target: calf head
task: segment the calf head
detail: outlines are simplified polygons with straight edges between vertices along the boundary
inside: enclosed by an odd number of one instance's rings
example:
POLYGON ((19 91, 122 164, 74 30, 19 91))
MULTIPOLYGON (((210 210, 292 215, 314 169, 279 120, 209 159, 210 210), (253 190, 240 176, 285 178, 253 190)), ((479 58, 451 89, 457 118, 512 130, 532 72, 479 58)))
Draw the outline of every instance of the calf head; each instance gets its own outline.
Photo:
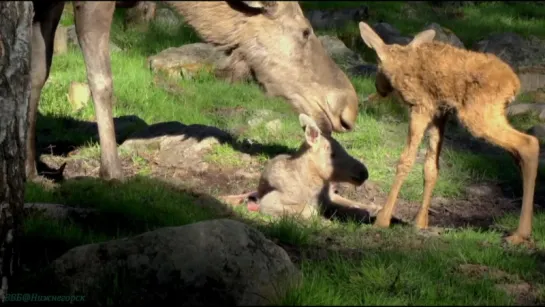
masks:
POLYGON ((232 1, 188 2, 184 1, 172 3, 184 16, 187 22, 191 24, 204 39, 225 49, 229 57, 230 66, 240 75, 240 71, 246 70, 255 77, 269 95, 285 98, 298 113, 303 113, 313 118, 323 133, 350 131, 354 126, 358 112, 358 99, 354 88, 347 76, 332 60, 317 37, 297 2, 271 1, 232 1))
POLYGON ((312 118, 304 114, 299 114, 299 120, 301 125, 304 129, 305 136, 304 151, 303 155, 305 155, 309 162, 310 171, 315 171, 320 178, 326 181, 337 182, 348 182, 356 185, 360 185, 368 179, 368 171, 365 165, 353 157, 333 138, 329 135, 323 135, 320 129, 312 118))
POLYGON ((407 52, 421 45, 421 44, 433 41, 436 32, 432 29, 423 31, 416 35, 408 45, 404 46, 396 44, 387 45, 384 42, 369 25, 363 22, 359 23, 360 34, 365 44, 376 52, 377 58, 377 70, 375 83, 376 91, 380 96, 385 97, 395 91, 390 82, 390 78, 396 73, 398 65, 403 65, 403 62, 397 61, 396 54, 407 52))

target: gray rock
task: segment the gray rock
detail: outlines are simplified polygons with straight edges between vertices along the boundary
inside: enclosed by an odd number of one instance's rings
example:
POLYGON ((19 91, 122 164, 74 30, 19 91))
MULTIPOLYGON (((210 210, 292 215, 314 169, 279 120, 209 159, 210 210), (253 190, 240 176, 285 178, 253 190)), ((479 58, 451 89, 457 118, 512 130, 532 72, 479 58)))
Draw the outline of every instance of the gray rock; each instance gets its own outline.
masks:
POLYGON ((538 124, 528 129, 527 133, 534 136, 538 138, 538 139, 545 140, 545 124, 538 124))
POLYGON ((219 128, 197 124, 187 125, 177 122, 165 122, 149 126, 144 129, 133 134, 120 146, 120 148, 137 152, 158 151, 156 163, 161 166, 175 168, 190 168, 198 172, 206 171, 207 165, 202 164, 202 156, 215 145, 233 140, 230 135, 219 128))
POLYGON ((166 7, 162 7, 164 8, 157 8, 155 12, 154 21, 156 23, 162 26, 167 27, 178 27, 182 25, 182 23, 177 13, 166 7))
POLYGON ((515 68, 520 64, 526 61, 526 59, 530 54, 529 46, 528 42, 519 35, 511 32, 504 33, 491 34, 486 38, 477 42, 473 45, 472 49, 480 52, 493 53, 515 68))
POLYGON ((477 184, 472 184, 466 187, 465 190, 466 193, 469 198, 487 198, 489 199, 503 196, 500 188, 496 184, 490 183, 479 183, 477 184))
POLYGON ((545 63, 542 64, 536 64, 528 66, 521 66, 517 68, 517 74, 521 82, 521 92, 535 92, 542 91, 545 87, 545 63))
POLYGON ((366 6, 362 6, 355 8, 334 9, 324 10, 311 10, 304 12, 305 16, 309 21, 314 29, 327 29, 339 27, 342 27, 351 22, 358 22, 363 20, 367 20, 369 16, 368 9, 366 6))
POLYGON ((465 49, 465 47, 463 43, 451 30, 447 29, 436 23, 431 23, 422 30, 434 29, 436 33, 434 40, 439 41, 450 44, 456 47, 460 48, 465 49))
POLYGON ((52 282, 57 284, 65 291, 63 295, 85 295, 86 303, 132 306, 148 306, 152 304, 174 302, 181 306, 232 305, 262 305, 273 304, 285 295, 286 290, 299 284, 301 276, 285 251, 253 228, 236 221, 225 219, 220 219, 195 223, 179 227, 167 227, 148 232, 129 238, 81 246, 71 249, 52 263, 50 267, 53 277, 52 282))
POLYGON ((389 24, 384 22, 373 25, 372 27, 377 34, 381 37, 386 44, 393 44, 406 45, 412 41, 413 37, 402 36, 400 32, 396 28, 389 24))
POLYGON ((182 47, 174 47, 166 49, 155 55, 148 57, 148 65, 153 72, 158 72, 160 71, 171 77, 180 76, 190 78, 201 69, 208 70, 212 70, 226 59, 224 53, 216 49, 213 45, 205 43, 195 43, 181 46, 182 47))
POLYGON ((531 113, 536 113, 538 114, 540 119, 545 120, 545 103, 518 103, 514 104, 511 104, 507 109, 507 113, 511 116, 524 114, 531 113))
POLYGON ((353 77, 355 76, 368 77, 373 77, 376 75, 377 69, 377 65, 373 64, 360 64, 362 65, 357 65, 350 68, 347 71, 348 74, 353 77))
POLYGON ((365 63, 360 55, 356 53, 347 47, 342 40, 335 36, 325 35, 318 37, 322 43, 326 51, 331 58, 340 66, 345 69, 349 67, 352 67, 363 64, 365 63))
POLYGON ((125 26, 132 26, 132 27, 141 25, 146 24, 146 25, 152 20, 153 20, 156 14, 156 3, 152 1, 140 1, 135 7, 129 8, 126 11, 124 20, 125 26))

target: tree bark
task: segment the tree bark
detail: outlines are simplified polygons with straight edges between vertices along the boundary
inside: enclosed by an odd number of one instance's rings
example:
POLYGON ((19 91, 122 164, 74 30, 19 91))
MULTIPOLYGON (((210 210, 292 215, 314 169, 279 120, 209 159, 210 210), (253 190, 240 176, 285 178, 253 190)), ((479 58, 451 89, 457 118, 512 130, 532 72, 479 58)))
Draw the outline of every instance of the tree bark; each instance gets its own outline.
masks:
POLYGON ((25 171, 25 144, 27 129, 27 117, 30 92, 30 67, 33 8, 32 2, 28 1, 24 2, 7 1, 0 3, 0 276, 1 280, 0 295, 0 301, 4 303, 7 293, 9 280, 18 267, 19 257, 18 241, 21 231, 23 207, 24 203, 25 171))

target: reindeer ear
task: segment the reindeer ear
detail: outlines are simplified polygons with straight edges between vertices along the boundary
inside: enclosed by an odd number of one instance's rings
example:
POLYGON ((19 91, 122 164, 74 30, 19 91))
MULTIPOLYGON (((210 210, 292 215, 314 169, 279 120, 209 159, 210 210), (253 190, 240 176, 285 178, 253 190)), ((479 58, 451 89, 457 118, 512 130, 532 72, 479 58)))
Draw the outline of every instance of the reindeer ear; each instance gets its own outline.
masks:
POLYGON ((383 60, 385 55, 384 53, 385 45, 384 41, 382 40, 368 24, 364 22, 359 23, 360 34, 365 44, 370 48, 375 50, 380 60, 383 60))
POLYGON ((430 42, 434 39, 436 32, 432 29, 428 29, 417 34, 413 39, 408 45, 412 47, 417 47, 424 43, 430 42))
POLYGON ((314 120, 310 117, 304 114, 300 114, 299 117, 300 125, 304 128, 305 132, 305 139, 308 145, 312 148, 317 148, 317 145, 318 147, 321 136, 321 131, 314 120))
POLYGON ((278 2, 276 1, 240 1, 243 3, 248 7, 261 10, 268 15, 273 15, 276 13, 278 6, 278 2))

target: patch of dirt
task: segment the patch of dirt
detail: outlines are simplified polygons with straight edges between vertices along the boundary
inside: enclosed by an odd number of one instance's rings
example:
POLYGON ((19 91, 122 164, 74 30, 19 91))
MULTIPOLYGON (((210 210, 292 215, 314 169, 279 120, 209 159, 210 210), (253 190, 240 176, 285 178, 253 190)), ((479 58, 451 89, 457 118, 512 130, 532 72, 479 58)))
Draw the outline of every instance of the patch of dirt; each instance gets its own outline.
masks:
POLYGON ((524 306, 537 305, 542 305, 539 301, 539 294, 536 288, 516 275, 508 273, 498 269, 482 265, 472 264, 463 264, 458 267, 458 271, 469 278, 476 279, 487 278, 493 280, 496 284, 497 289, 499 289, 514 297, 516 305, 524 306))
MULTIPOLYGON (((261 170, 265 165, 253 155, 241 153, 242 165, 233 166, 203 160, 205 153, 218 142, 207 142, 205 137, 210 136, 221 139, 223 134, 217 128, 205 127, 192 127, 179 124, 175 127, 180 131, 176 133, 163 133, 168 136, 151 135, 158 140, 151 138, 146 141, 160 143, 154 150, 138 150, 138 156, 122 155, 121 159, 124 175, 128 177, 139 175, 154 177, 179 187, 184 190, 213 197, 230 194, 239 194, 254 191, 257 187, 261 170), (192 141, 179 137, 185 133, 196 136, 192 141), (193 130, 208 131, 202 138, 193 130)), ((463 227, 470 226, 487 229, 494 224, 494 219, 507 213, 520 212, 520 199, 505 196, 503 190, 499 185, 491 183, 482 183, 468 187, 464 197, 453 199, 433 197, 429 215, 429 223, 431 227, 463 227)), ((75 151, 66 156, 42 155, 42 161, 54 170, 66 163, 64 174, 65 179, 77 177, 98 177, 100 165, 99 157, 89 158, 78 158, 75 151)), ((377 184, 369 181, 357 188, 347 184, 340 184, 338 190, 342 196, 359 202, 383 206, 387 198, 387 191, 383 191, 377 184)), ((395 209, 393 222, 412 223, 420 207, 420 201, 410 201, 399 199, 395 209)), ((373 222, 374 217, 362 209, 333 208, 326 213, 326 217, 345 218, 355 219, 365 223, 373 222)), ((223 112, 227 115, 246 111, 243 107, 214 109, 213 112, 223 112)), ((164 129, 165 125, 157 124, 153 131, 164 129)), ((536 201, 540 193, 536 190, 536 201)), ((232 140, 224 140, 220 142, 232 142, 232 140)))
MULTIPOLYGON (((430 206, 429 219, 429 225, 439 227, 457 227, 470 226, 486 228, 490 227, 494 222, 494 218, 501 216, 508 212, 518 212, 520 209, 516 202, 511 199, 505 198, 498 195, 491 197, 487 194, 480 196, 473 196, 457 199, 449 199, 441 197, 434 197, 430 206)), ((347 184, 339 184, 339 191, 343 196, 361 202, 374 204, 382 206, 386 203, 387 193, 381 190, 378 185, 368 180, 363 186, 355 188, 347 184)), ((406 223, 412 223, 420 207, 420 201, 410 202, 399 198, 394 211, 394 217, 406 223)))
MULTIPOLYGON (((123 172, 126 177, 130 177, 140 174, 145 171, 145 175, 168 182, 185 190, 189 190, 199 194, 207 194, 213 197, 229 194, 240 194, 256 190, 260 172, 263 166, 256 158, 250 156, 242 166, 231 166, 219 165, 212 162, 201 162, 198 167, 165 167, 155 162, 158 152, 139 155, 145 162, 136 164, 130 156, 121 157, 123 172)), ((448 199, 440 197, 433 198, 429 218, 430 226, 445 227, 460 227, 469 226, 488 228, 494 223, 494 218, 499 217, 508 212, 516 212, 520 210, 518 202, 500 196, 492 197, 486 194, 480 197, 472 197, 465 199, 448 199)), ((66 158, 57 156, 43 155, 41 160, 53 169, 58 169, 65 161, 64 179, 82 177, 99 177, 100 160, 91 158, 86 159, 66 158)), ((355 188, 348 184, 339 184, 339 193, 345 197, 364 203, 370 203, 382 205, 386 202, 387 193, 383 191, 373 181, 368 181, 362 186, 355 188)), ((399 198, 395 209, 393 222, 411 223, 419 210, 420 201, 410 202, 399 198)), ((351 218, 367 223, 373 222, 373 217, 364 210, 359 209, 337 208, 336 217, 343 218, 351 218)))

